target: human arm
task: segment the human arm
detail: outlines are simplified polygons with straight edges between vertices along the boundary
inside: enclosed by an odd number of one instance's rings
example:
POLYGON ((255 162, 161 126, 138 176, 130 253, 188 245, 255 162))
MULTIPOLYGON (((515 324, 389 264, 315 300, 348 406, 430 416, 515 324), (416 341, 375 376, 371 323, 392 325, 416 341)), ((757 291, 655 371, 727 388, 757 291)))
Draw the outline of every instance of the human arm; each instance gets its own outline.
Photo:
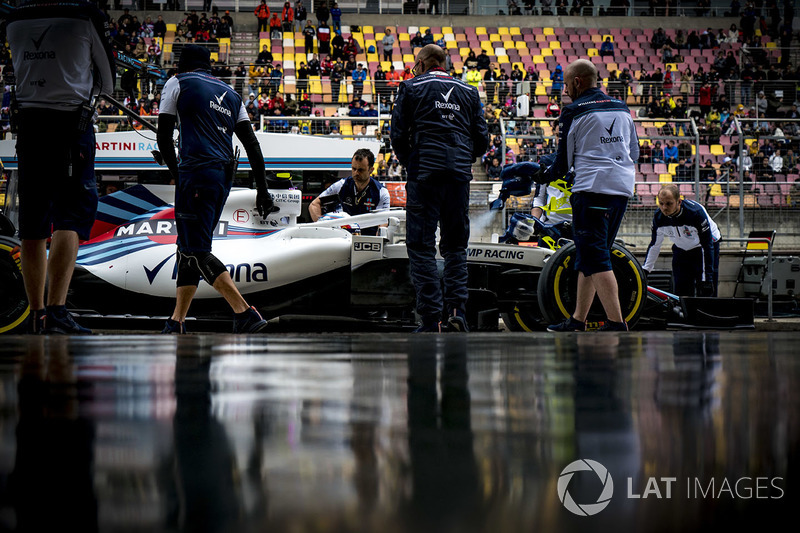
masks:
POLYGON ((647 273, 652 272, 655 266, 655 263, 660 253, 661 245, 663 241, 663 234, 658 231, 657 222, 658 212, 653 220, 651 228, 651 240, 648 246, 645 256, 645 260, 642 268, 647 273))
POLYGON ((410 149, 409 139, 410 137, 410 125, 413 121, 410 122, 405 115, 406 101, 406 94, 407 88, 406 84, 401 84, 398 90, 394 106, 392 110, 391 132, 390 135, 391 145, 398 159, 403 166, 407 166, 410 149))
POLYGON ((488 125, 484 118, 477 89, 474 93, 475 98, 473 110, 473 126, 471 131, 473 144, 472 151, 472 156, 473 160, 485 153, 489 144, 488 125))
POLYGON ((173 136, 177 118, 175 114, 170 113, 166 113, 162 110, 159 116, 157 138, 158 147, 162 158, 176 184, 178 183, 178 163, 173 140, 173 136))

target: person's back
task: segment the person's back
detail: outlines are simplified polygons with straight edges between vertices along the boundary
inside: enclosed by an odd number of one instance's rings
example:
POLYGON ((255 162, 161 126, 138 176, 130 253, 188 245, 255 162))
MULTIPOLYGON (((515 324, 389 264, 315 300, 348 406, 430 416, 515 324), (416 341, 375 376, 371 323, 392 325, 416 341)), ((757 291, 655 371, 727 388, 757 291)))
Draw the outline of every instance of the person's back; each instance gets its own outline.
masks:
POLYGON ((486 151, 486 143, 479 131, 485 131, 485 122, 482 117, 478 91, 464 83, 451 77, 442 70, 435 70, 400 83, 392 124, 392 144, 399 160, 411 175, 425 176, 451 172, 471 178, 471 166, 474 159, 486 151))

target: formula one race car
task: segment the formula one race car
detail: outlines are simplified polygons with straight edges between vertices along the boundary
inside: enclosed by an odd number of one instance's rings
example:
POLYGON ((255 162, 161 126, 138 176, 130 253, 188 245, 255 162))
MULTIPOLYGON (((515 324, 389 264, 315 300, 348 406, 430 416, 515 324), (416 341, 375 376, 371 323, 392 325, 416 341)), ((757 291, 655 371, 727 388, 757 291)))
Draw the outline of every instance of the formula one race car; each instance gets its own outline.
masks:
MULTIPOLYGON (((323 327, 323 318, 357 323, 359 329, 379 328, 402 331, 415 325, 414 299, 403 235, 405 211, 391 210, 350 217, 336 216, 313 223, 297 223, 301 210, 301 192, 293 189, 271 190, 280 210, 262 219, 255 210, 255 190, 234 188, 226 204, 213 241, 213 252, 222 260, 245 298, 276 324, 287 317, 307 316, 305 328, 323 327), (379 236, 360 235, 358 228, 381 226, 379 236)), ((174 304, 176 237, 171 186, 138 185, 102 198, 91 239, 81 245, 67 305, 82 315, 168 317, 174 304)), ((577 274, 572 268, 575 247, 569 244, 556 250, 513 244, 473 242, 468 249, 469 283, 468 320, 472 330, 497 330, 500 317, 511 331, 534 331, 561 320, 573 309, 577 274)), ((21 331, 29 313, 19 270, 19 245, 12 236, 0 237, 0 331, 21 331)), ((639 262, 623 246, 615 245, 612 257, 625 319, 634 326, 645 308, 647 291, 639 262)), ((202 281, 190 312, 195 318, 230 319, 230 309, 211 287, 202 281)), ((604 315, 597 302, 590 315, 590 325, 596 326, 604 315)))

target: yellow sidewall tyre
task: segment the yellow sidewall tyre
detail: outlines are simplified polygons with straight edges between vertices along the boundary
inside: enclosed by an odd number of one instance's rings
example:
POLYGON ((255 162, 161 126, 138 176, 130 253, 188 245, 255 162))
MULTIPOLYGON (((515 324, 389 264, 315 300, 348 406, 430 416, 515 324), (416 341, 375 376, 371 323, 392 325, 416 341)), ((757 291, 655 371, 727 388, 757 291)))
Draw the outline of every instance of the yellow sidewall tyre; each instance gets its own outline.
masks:
POLYGON ((0 236, 0 334, 9 333, 22 333, 26 331, 30 310, 24 288, 20 259, 20 242, 16 239, 10 237, 0 236))

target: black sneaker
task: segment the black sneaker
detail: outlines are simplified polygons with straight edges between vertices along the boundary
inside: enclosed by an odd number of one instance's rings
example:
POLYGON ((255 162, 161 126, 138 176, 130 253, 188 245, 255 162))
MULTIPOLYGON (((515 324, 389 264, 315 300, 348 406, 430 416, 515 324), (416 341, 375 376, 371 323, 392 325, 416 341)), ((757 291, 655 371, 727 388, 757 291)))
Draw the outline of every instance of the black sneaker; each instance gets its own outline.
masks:
POLYGON ((235 314, 233 333, 257 333, 263 330, 267 327, 267 322, 252 305, 249 309, 242 313, 235 314))
POLYGON ((454 309, 449 313, 447 323, 448 323, 449 331, 456 332, 469 332, 469 330, 464 311, 458 309, 454 309))
POLYGON ((89 329, 79 325, 69 311, 63 306, 47 306, 44 321, 45 326, 44 331, 45 334, 63 334, 67 335, 74 334, 82 334, 87 335, 93 332, 89 329))
POLYGON ((186 334, 187 332, 185 322, 181 322, 173 320, 170 318, 168 318, 163 329, 161 333, 164 334, 186 334))
POLYGON ((552 332, 581 332, 586 331, 586 327, 584 322, 580 322, 576 320, 571 316, 562 322, 557 324, 547 326, 547 331, 552 332))
POLYGON ((442 322, 435 318, 423 318, 422 323, 412 332, 415 333, 431 332, 438 333, 442 333, 442 322))
POLYGON ((621 322, 615 322, 607 320, 604 325, 597 329, 597 331, 613 331, 611 332, 618 331, 629 331, 628 325, 625 321, 621 322))
POLYGON ((31 334, 43 334, 45 329, 45 321, 46 313, 45 309, 41 309, 37 310, 31 310, 31 317, 29 326, 28 331, 31 334))

